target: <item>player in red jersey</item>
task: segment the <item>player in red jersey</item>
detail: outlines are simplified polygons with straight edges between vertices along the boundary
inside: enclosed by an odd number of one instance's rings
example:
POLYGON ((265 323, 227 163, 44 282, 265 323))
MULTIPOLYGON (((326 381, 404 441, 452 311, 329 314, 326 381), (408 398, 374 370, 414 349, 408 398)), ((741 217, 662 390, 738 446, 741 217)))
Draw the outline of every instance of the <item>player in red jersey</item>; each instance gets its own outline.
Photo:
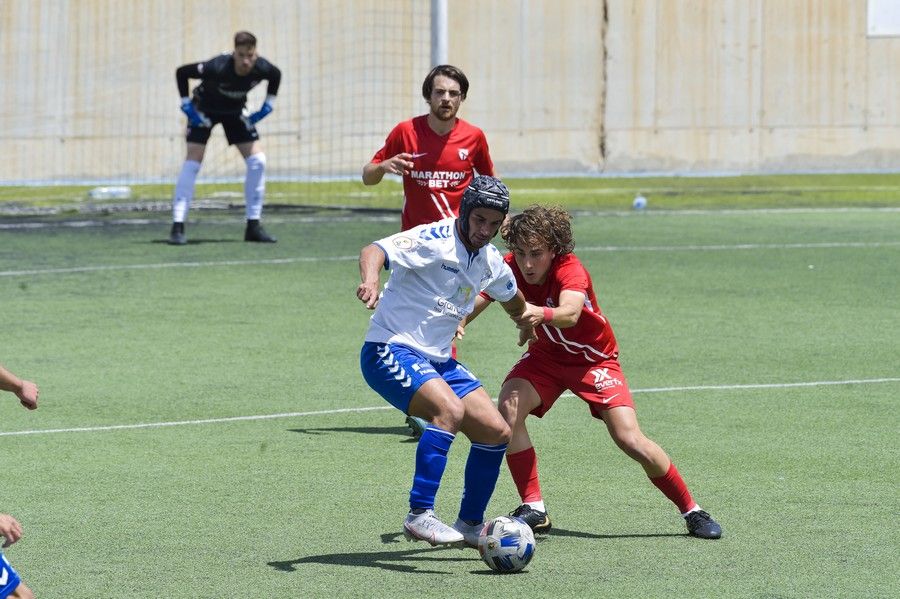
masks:
MULTIPOLYGON (((381 182, 386 173, 403 177, 404 199, 401 216, 401 231, 458 215, 461 198, 475 174, 495 176, 494 169, 485 135, 482 130, 457 117, 460 106, 466 98, 469 87, 468 79, 460 69, 451 65, 438 65, 430 71, 423 82, 422 94, 429 106, 429 113, 399 123, 389 134, 384 145, 363 169, 362 180, 365 185, 374 185, 381 182)), ((421 436, 428 422, 410 415, 406 420, 415 437, 421 436)), ((456 359, 456 343, 451 348, 456 359)))
POLYGON ((439 65, 432 69, 423 82, 422 94, 429 106, 429 113, 399 123, 389 134, 384 145, 363 169, 362 178, 365 185, 377 185, 387 173, 402 176, 404 192, 404 201, 401 218, 401 230, 458 215, 460 200, 476 172, 481 175, 495 176, 486 138, 482 130, 456 116, 468 93, 469 83, 463 71, 451 65, 439 65))
MULTIPOLYGON (((507 375, 499 396, 499 409, 514 430, 507 451, 507 463, 523 503, 511 515, 521 517, 537 532, 546 532, 552 527, 542 498, 537 469, 537 458, 525 422, 529 413, 542 418, 566 389, 588 404, 591 415, 603 421, 617 446, 641 465, 649 478, 676 506, 684 518, 690 535, 714 540, 722 535, 721 528, 693 499, 679 472, 663 449, 643 434, 639 428, 632 396, 618 361, 618 346, 611 325, 600 310, 589 273, 573 253, 574 245, 569 214, 560 208, 533 206, 512 217, 501 227, 501 234, 511 252, 505 256, 527 301, 543 308, 543 314, 527 312, 518 324, 533 326, 538 337, 507 375)), ((489 298, 480 296, 469 322, 489 304, 489 298)))

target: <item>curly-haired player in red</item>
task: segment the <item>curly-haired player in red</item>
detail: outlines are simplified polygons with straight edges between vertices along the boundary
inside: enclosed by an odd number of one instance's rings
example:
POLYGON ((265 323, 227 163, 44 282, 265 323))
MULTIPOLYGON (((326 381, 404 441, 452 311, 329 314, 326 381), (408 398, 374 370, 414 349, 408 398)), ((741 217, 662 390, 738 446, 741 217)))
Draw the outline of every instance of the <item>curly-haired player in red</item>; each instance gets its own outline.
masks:
MULTIPOLYGON (((507 463, 523 503, 510 514, 522 518, 537 532, 548 532, 551 527, 538 479, 537 457, 525 423, 528 414, 542 417, 567 389, 587 403, 592 416, 602 420, 617 446, 640 464, 653 484, 676 505, 685 520, 689 533, 700 538, 717 539, 722 535, 721 528, 694 500, 679 472, 664 450, 640 431, 632 396, 618 361, 618 346, 611 325, 600 310, 589 273, 573 252, 574 245, 569 214, 561 208, 534 205, 503 223, 501 234, 511 252, 505 256, 527 301, 543 308, 543 315, 526 313, 519 324, 533 326, 538 337, 507 375, 499 396, 499 409, 513 430, 507 450, 507 463)), ((490 303, 488 298, 480 296, 468 323, 490 303)))

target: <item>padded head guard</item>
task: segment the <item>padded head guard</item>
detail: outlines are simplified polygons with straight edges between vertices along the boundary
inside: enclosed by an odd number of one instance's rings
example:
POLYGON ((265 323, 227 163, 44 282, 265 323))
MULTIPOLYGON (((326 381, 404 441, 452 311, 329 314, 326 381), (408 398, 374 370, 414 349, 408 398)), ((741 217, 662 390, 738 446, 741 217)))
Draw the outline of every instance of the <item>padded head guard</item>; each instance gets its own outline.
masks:
POLYGON ((509 190, 501 180, 494 177, 483 175, 479 175, 474 177, 465 191, 461 201, 459 214, 460 228, 464 235, 468 235, 468 227, 469 217, 473 209, 481 207, 501 212, 504 216, 508 214, 510 205, 509 190))

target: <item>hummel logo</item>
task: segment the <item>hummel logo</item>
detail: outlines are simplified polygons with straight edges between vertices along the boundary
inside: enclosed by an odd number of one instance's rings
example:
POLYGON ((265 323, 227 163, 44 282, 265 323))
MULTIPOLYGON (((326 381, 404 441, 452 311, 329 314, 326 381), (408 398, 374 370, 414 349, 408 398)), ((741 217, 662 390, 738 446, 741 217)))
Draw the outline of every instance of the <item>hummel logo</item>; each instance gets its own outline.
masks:
POLYGON ((427 155, 427 153, 413 153, 412 156, 413 159, 427 155))

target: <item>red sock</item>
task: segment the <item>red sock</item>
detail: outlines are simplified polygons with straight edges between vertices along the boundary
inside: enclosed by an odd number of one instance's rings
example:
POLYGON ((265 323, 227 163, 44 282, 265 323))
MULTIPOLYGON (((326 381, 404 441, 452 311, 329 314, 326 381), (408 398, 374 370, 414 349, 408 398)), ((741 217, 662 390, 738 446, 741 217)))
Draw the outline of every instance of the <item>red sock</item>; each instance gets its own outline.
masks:
POLYGON ((537 459, 534 447, 522 451, 507 455, 506 458, 509 469, 523 503, 542 500, 537 468, 537 459))
POLYGON ((696 505, 683 479, 674 464, 670 462, 670 466, 665 475, 654 478, 650 478, 650 481, 670 500, 674 503, 682 514, 686 513, 695 507, 696 505))

